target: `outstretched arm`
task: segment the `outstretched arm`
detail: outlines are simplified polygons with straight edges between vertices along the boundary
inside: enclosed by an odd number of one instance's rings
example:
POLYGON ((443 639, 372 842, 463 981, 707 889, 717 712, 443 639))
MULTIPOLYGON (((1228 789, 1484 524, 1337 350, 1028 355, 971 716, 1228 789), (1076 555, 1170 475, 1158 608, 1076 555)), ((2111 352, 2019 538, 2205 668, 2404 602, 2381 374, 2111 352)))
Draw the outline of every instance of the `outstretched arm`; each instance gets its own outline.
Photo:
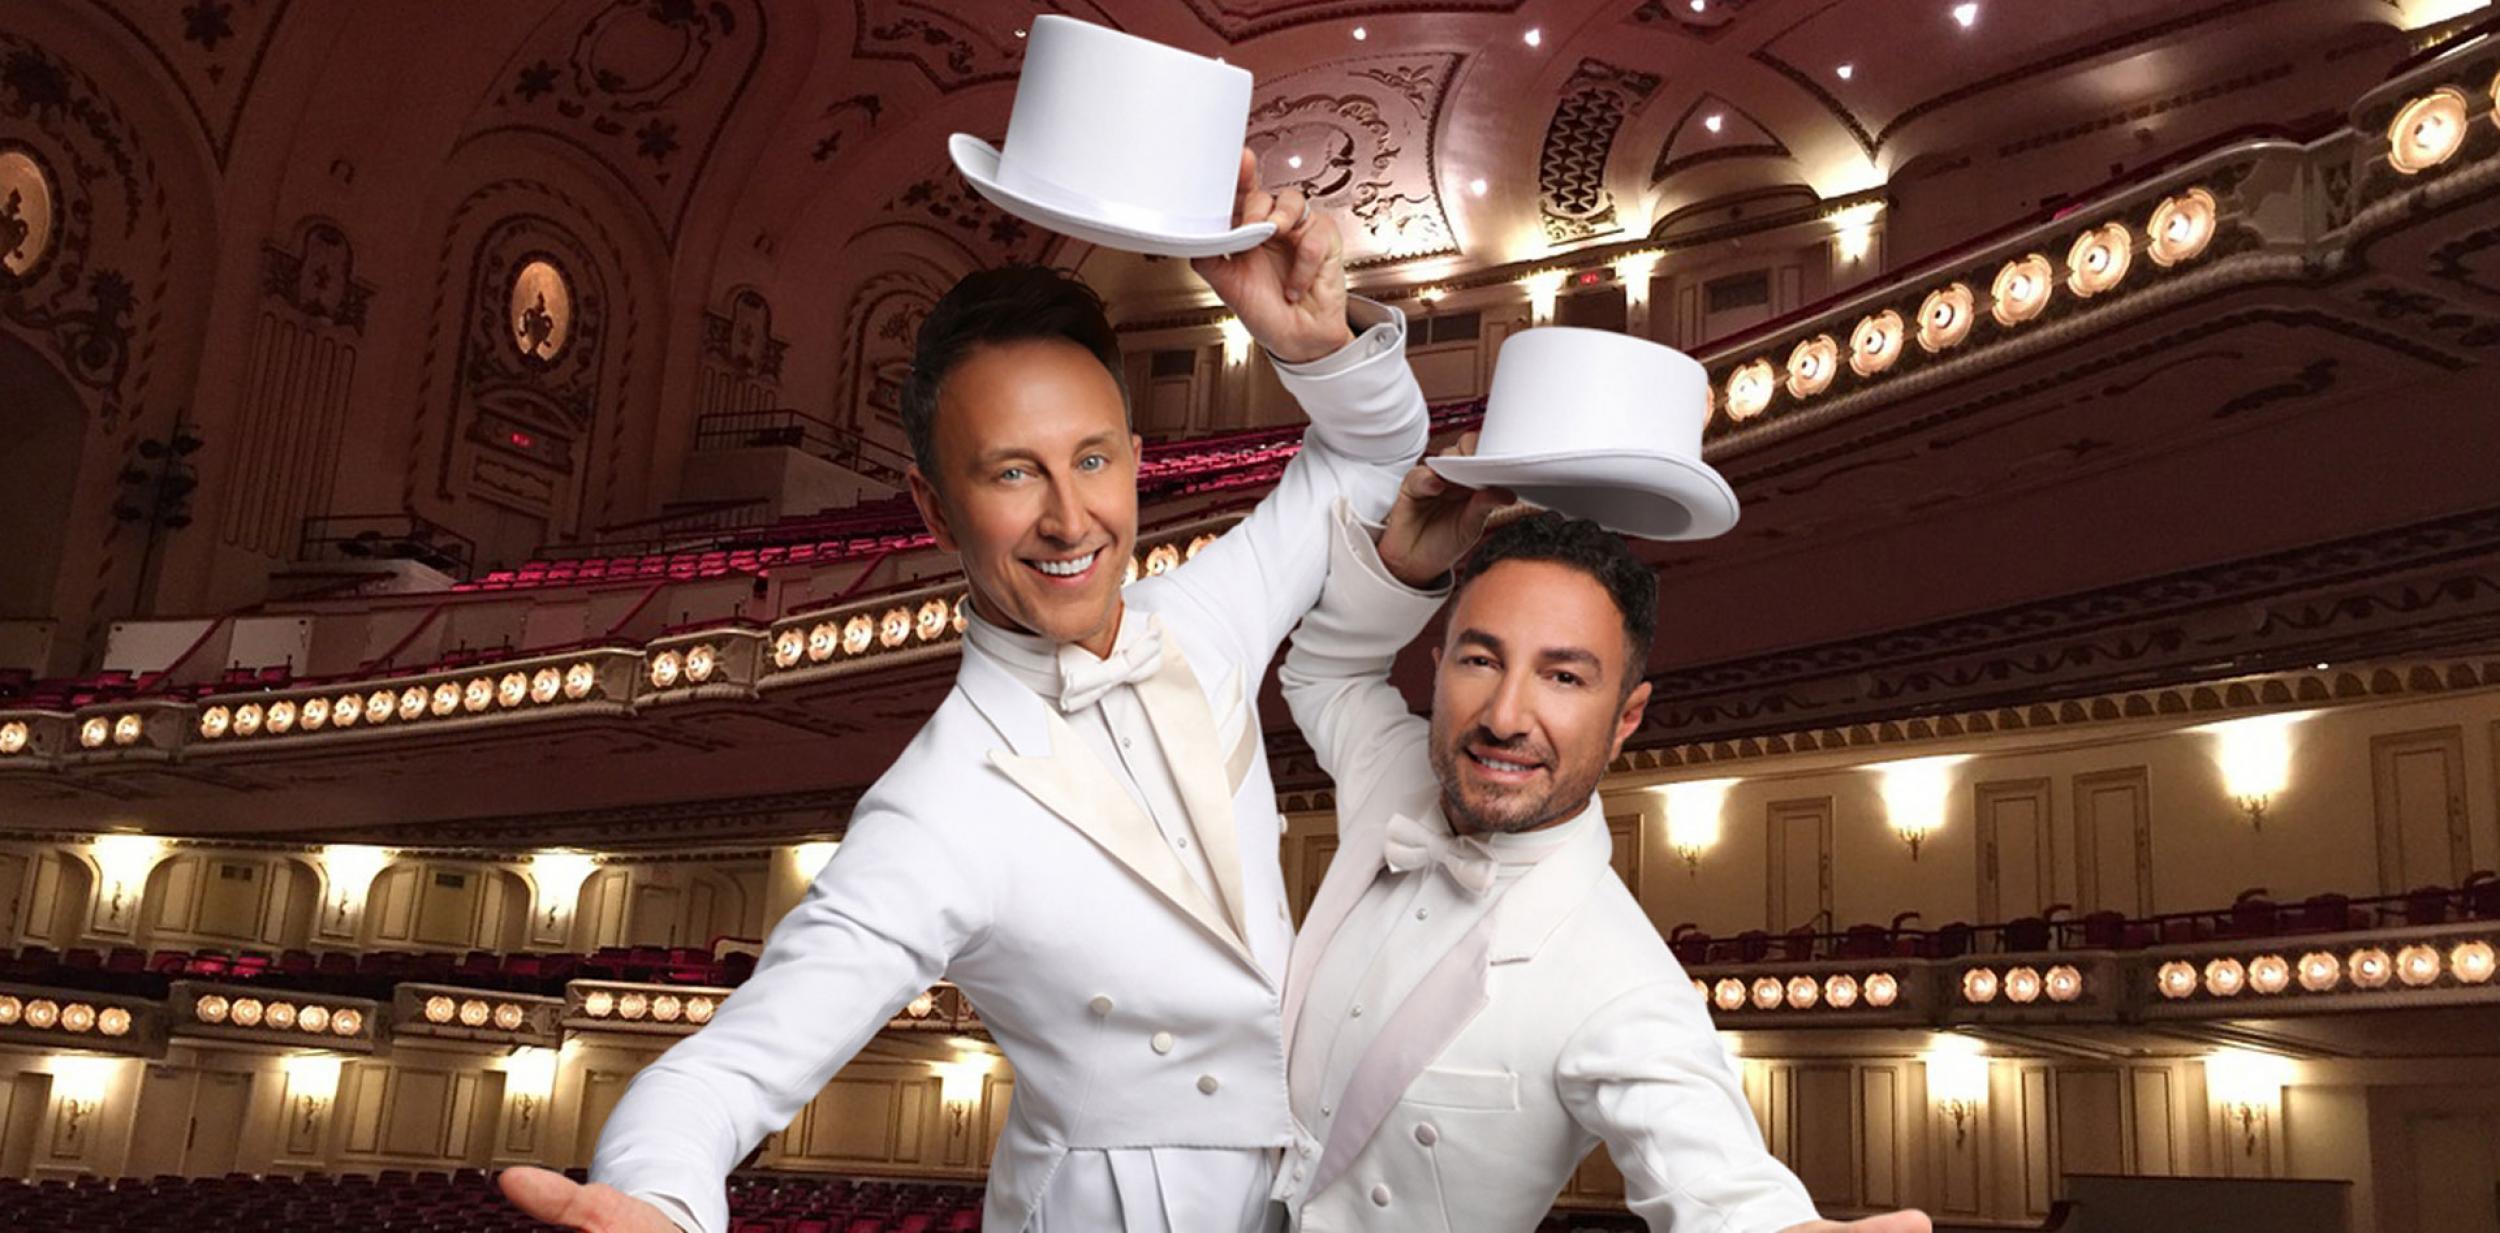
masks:
POLYGON ((987 896, 967 876, 970 867, 928 826, 872 807, 865 811, 803 900, 775 927, 753 976, 717 1010, 713 1021, 637 1075, 605 1125, 591 1170, 595 1185, 581 1188, 558 1175, 518 1170, 503 1183, 507 1196, 533 1217, 593 1233, 668 1233, 684 1222, 694 1233, 727 1233, 729 1221, 723 1182, 730 1169, 766 1135, 785 1126, 906 1002, 938 980, 952 957, 977 942, 988 918, 987 896))

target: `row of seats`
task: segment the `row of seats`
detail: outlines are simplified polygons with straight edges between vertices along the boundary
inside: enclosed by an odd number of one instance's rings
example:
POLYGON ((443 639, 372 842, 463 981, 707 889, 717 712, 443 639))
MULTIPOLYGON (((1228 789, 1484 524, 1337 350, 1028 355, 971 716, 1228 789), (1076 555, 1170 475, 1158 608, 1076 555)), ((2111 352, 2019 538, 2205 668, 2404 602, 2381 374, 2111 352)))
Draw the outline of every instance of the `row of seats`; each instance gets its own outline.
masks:
POLYGON ((717 955, 704 948, 610 947, 588 954, 472 951, 460 956, 445 952, 368 951, 357 954, 290 949, 275 953, 251 950, 143 951, 133 948, 56 950, 31 945, 0 958, 0 981, 160 998, 175 978, 272 985, 299 992, 387 1000, 399 983, 424 983, 557 996, 572 979, 592 979, 721 987, 740 985, 754 971, 755 955, 740 950, 717 955))
POLYGON ((1903 913, 1888 925, 1861 924, 1833 933, 1809 924, 1778 935, 1758 929, 1719 939, 1688 923, 1677 925, 1668 938, 1672 950, 1686 966, 1896 958, 1948 960, 1979 953, 2029 954, 2058 950, 2129 950, 2230 939, 2277 937, 2391 927, 2430 927, 2463 919, 2500 920, 2500 873, 2474 873, 2456 887, 2424 887, 2399 894, 2364 899, 2326 892, 2289 905, 2277 903, 2263 887, 2244 891, 2229 908, 2134 917, 2105 909, 2069 919, 2065 905, 2054 905, 2037 915, 1996 924, 1950 923, 1932 930, 1916 927, 1917 913, 1903 913))
MULTIPOLYGON (((530 1220, 511 1208, 483 1170, 463 1169, 454 1172, 386 1170, 378 1174, 263 1176, 237 1173, 215 1178, 49 1179, 39 1183, 0 1178, 0 1213, 11 1230, 74 1230, 80 1233, 272 1233, 518 1233, 553 1228, 530 1220)), ((978 1183, 903 1181, 752 1171, 731 1175, 727 1187, 732 1233, 975 1233, 982 1228, 982 1191, 978 1183)), ((1643 1226, 1626 1212, 1557 1213, 1541 1222, 1535 1233, 1628 1233, 1643 1226)))

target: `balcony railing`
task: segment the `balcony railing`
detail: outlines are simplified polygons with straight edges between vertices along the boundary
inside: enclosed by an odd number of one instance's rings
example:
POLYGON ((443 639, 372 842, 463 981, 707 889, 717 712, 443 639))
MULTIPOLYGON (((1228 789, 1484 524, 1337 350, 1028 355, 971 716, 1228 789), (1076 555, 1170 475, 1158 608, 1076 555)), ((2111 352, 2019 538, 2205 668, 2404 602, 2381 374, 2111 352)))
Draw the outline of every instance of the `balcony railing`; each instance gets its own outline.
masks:
POLYGON ((695 449, 699 452, 738 448, 795 448, 892 487, 901 487, 912 461, 908 455, 851 430, 791 409, 709 413, 697 419, 695 449))
POLYGON ((458 532, 410 512, 367 515, 323 515, 307 518, 303 523, 298 558, 306 562, 355 562, 408 560, 457 578, 467 578, 476 555, 473 542, 458 532))

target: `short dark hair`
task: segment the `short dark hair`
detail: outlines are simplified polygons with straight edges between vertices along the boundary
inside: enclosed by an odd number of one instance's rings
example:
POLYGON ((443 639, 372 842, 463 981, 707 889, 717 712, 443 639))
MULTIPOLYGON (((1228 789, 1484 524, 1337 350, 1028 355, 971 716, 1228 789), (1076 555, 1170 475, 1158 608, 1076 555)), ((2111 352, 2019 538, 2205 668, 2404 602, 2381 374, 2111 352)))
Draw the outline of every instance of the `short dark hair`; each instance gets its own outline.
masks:
POLYGON ((1658 584, 1654 571, 1634 554, 1623 538, 1588 520, 1567 518, 1553 511, 1541 511, 1503 524, 1486 535, 1456 569, 1453 601, 1493 566, 1506 561, 1540 561, 1558 564, 1587 574, 1606 591, 1620 614, 1629 656, 1621 692, 1627 694, 1644 675, 1656 627, 1658 584))
POLYGON ((1125 415, 1128 401, 1118 340, 1098 294, 1074 276, 1042 266, 1020 264, 973 272, 956 283, 932 308, 918 331, 910 373, 902 389, 900 415, 910 449, 922 472, 936 482, 935 419, 942 381, 981 346, 1036 339, 1062 339, 1087 349, 1102 363, 1120 389, 1125 415))

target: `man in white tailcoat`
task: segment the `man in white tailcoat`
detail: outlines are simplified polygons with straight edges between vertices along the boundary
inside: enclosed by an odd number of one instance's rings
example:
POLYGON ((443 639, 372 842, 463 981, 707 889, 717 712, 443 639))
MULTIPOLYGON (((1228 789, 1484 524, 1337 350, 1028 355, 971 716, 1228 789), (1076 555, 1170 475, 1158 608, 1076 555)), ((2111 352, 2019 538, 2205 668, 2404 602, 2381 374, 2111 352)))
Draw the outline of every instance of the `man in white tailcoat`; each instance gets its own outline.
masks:
POLYGON ((1536 1227, 1584 1156, 1602 1141, 1625 1176, 1627 1204, 1656 1231, 1730 1233, 1855 1229, 1867 1233, 1927 1233, 1926 1217, 1902 1212, 1846 1226, 1822 1222, 1798 1180, 1769 1153, 1697 993, 1610 862, 1613 845, 1595 789, 1648 700, 1641 674, 1655 621, 1656 578, 1615 535, 1550 513, 1518 520, 1489 535, 1458 576, 1446 634, 1436 653, 1432 719, 1415 717, 1387 676, 1393 659, 1450 596, 1441 580, 1505 495, 1459 488, 1416 466, 1379 539, 1343 510, 1321 601, 1295 635, 1281 676, 1292 713, 1335 783, 1340 843, 1294 948, 1286 1002, 1291 1104, 1304 1134, 1288 1153, 1278 1185, 1301 1230, 1523 1233, 1536 1227))
POLYGON ((963 989, 1015 1070, 1016 1090, 990 1166, 984 1226, 993 1233, 1221 1233, 1264 1226, 1277 1153, 1293 1140, 1280 1033, 1282 981, 1292 936, 1277 854, 1281 830, 1254 707, 1272 653, 1319 594, 1336 503, 1383 515, 1426 437, 1427 411, 1404 359, 1401 314, 1347 297, 1337 230, 1292 193, 1270 198, 1245 151, 1239 217, 1277 222, 1278 238, 1249 254, 1198 262, 1200 272, 1270 355, 1313 425, 1273 491, 1237 526, 1176 570, 1120 587, 1136 538, 1137 439, 1129 431, 1115 336, 1083 285, 1037 269, 973 274, 933 310, 921 334, 904 416, 918 461, 911 487, 940 543, 961 555, 974 601, 956 688, 856 808, 839 850, 771 936, 755 973, 705 1027, 637 1076, 604 1129, 587 1187, 540 1169, 508 1172, 505 1191, 538 1218, 602 1233, 729 1233, 722 1178, 764 1135, 781 1129, 906 1002, 943 976, 963 989))

